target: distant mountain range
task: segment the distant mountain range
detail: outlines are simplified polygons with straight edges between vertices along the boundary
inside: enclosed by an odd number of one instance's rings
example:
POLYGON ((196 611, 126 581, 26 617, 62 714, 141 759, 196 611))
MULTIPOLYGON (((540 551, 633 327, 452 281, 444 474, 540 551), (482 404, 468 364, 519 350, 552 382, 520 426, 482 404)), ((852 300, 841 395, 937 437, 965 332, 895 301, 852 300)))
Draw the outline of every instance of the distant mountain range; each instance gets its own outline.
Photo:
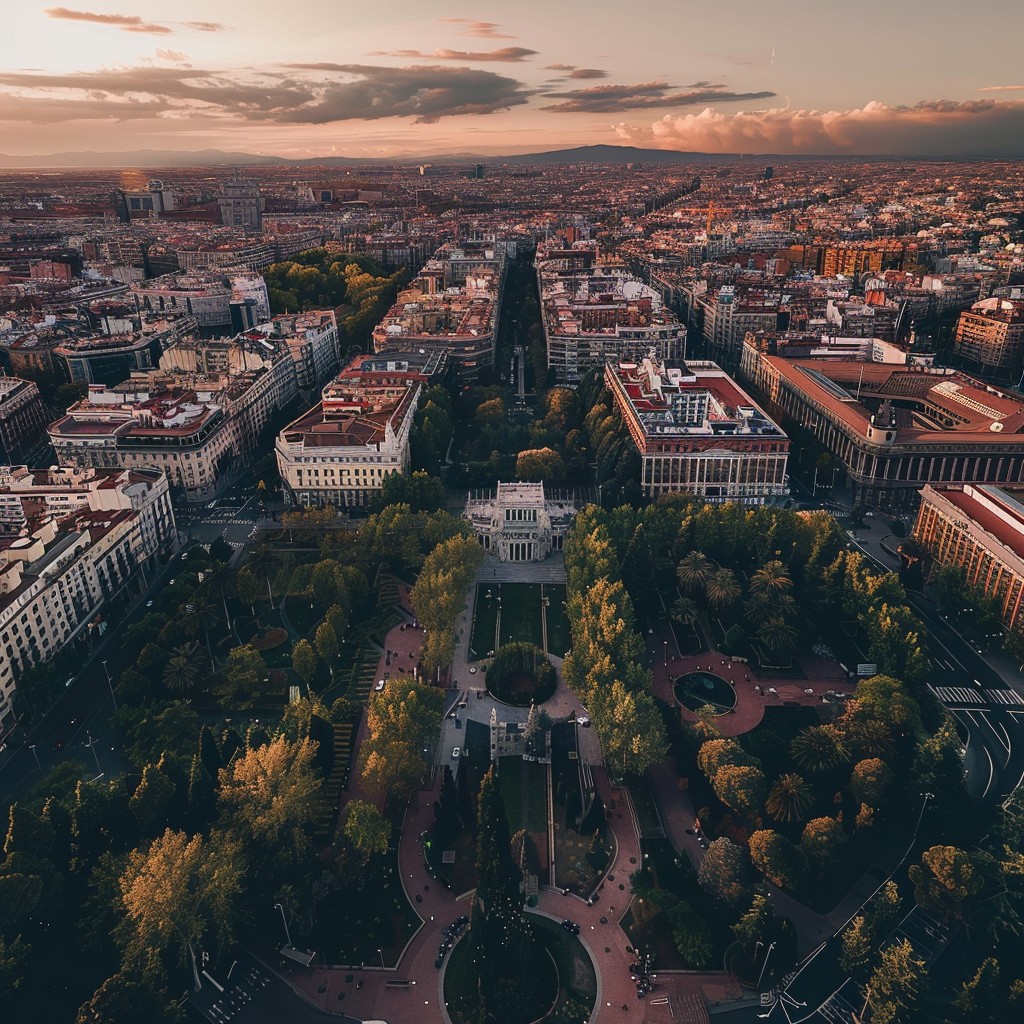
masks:
MULTIPOLYGON (((740 158, 737 154, 710 154, 647 149, 625 146, 596 145, 501 157, 466 154, 440 156, 406 155, 387 159, 373 158, 330 157, 293 160, 281 157, 223 151, 215 149, 191 151, 140 150, 121 152, 67 152, 47 155, 15 156, 0 154, 0 169, 55 168, 137 168, 156 169, 207 166, 310 166, 353 167, 387 164, 429 164, 474 163, 519 165, 530 164, 553 165, 579 163, 623 164, 633 162, 657 163, 704 162, 721 162, 740 158)), ((760 160, 768 157, 758 156, 750 159, 760 160)))

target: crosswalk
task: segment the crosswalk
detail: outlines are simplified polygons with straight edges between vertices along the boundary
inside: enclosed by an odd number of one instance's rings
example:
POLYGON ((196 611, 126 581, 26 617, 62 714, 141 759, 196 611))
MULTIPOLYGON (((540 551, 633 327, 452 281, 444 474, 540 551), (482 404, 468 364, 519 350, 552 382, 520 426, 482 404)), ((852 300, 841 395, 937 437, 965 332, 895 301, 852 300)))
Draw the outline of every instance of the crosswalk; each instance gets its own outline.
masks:
POLYGON ((952 687, 940 686, 931 688, 937 697, 945 704, 952 704, 978 706, 989 704, 1016 705, 1024 705, 1024 697, 1011 689, 988 689, 983 691, 965 687, 952 687))

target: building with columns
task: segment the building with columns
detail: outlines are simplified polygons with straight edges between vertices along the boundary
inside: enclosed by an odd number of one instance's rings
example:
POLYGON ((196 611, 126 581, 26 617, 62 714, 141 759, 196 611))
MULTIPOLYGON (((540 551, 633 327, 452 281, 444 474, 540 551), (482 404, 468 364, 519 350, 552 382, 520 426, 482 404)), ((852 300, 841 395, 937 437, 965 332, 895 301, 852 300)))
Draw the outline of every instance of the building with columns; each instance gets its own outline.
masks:
POLYGON ((520 562, 543 560, 553 552, 562 550, 565 536, 576 512, 574 503, 567 500, 547 500, 543 483, 499 483, 495 492, 471 493, 463 515, 471 524, 483 549, 501 561, 520 562))
POLYGON ((654 497, 665 494, 691 494, 712 502, 737 501, 746 504, 762 504, 785 499, 789 492, 787 471, 789 440, 780 427, 714 362, 699 362, 671 365, 648 356, 640 362, 607 363, 604 380, 641 459, 641 484, 644 495, 654 497))
POLYGON ((1021 628, 1021 602, 1024 597, 1024 506, 1018 498, 999 488, 988 485, 953 487, 935 487, 927 485, 921 490, 921 502, 913 536, 926 547, 934 560, 943 565, 954 565, 963 569, 969 584, 1000 603, 1001 622, 1008 629, 1021 628))

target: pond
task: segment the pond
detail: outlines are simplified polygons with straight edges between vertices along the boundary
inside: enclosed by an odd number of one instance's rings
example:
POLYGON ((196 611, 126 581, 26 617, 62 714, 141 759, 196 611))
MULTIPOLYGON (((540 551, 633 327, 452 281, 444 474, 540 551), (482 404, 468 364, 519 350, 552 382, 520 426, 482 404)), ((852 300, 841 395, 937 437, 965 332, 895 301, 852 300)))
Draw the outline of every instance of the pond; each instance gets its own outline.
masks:
POLYGON ((710 706, 716 715, 726 714, 734 708, 736 701, 736 695, 733 687, 728 681, 710 672, 695 671, 676 678, 673 689, 676 700, 689 711, 696 713, 704 706, 710 706))

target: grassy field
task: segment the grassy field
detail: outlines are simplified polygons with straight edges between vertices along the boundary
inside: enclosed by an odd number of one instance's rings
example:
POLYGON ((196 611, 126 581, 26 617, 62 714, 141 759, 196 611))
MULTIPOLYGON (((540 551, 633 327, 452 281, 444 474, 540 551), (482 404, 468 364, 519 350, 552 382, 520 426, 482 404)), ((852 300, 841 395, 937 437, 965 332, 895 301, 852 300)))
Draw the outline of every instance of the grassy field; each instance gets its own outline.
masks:
POLYGON ((547 825, 546 766, 540 763, 526 761, 518 757, 506 757, 499 761, 499 783, 508 818, 510 835, 521 829, 545 835, 547 825))
POLYGON ((500 589, 501 602, 500 615, 500 640, 502 644, 519 641, 531 643, 538 647, 542 646, 541 604, 541 584, 503 584, 500 589))
POLYGON ((496 650, 495 639, 498 606, 497 597, 497 585, 479 583, 476 588, 472 631, 470 645, 470 658, 486 658, 492 650, 496 650))
POLYGON ((571 645, 571 638, 568 621, 565 612, 566 589, 562 584, 543 584, 543 597, 549 601, 545 610, 547 632, 547 653, 562 658, 571 645))

